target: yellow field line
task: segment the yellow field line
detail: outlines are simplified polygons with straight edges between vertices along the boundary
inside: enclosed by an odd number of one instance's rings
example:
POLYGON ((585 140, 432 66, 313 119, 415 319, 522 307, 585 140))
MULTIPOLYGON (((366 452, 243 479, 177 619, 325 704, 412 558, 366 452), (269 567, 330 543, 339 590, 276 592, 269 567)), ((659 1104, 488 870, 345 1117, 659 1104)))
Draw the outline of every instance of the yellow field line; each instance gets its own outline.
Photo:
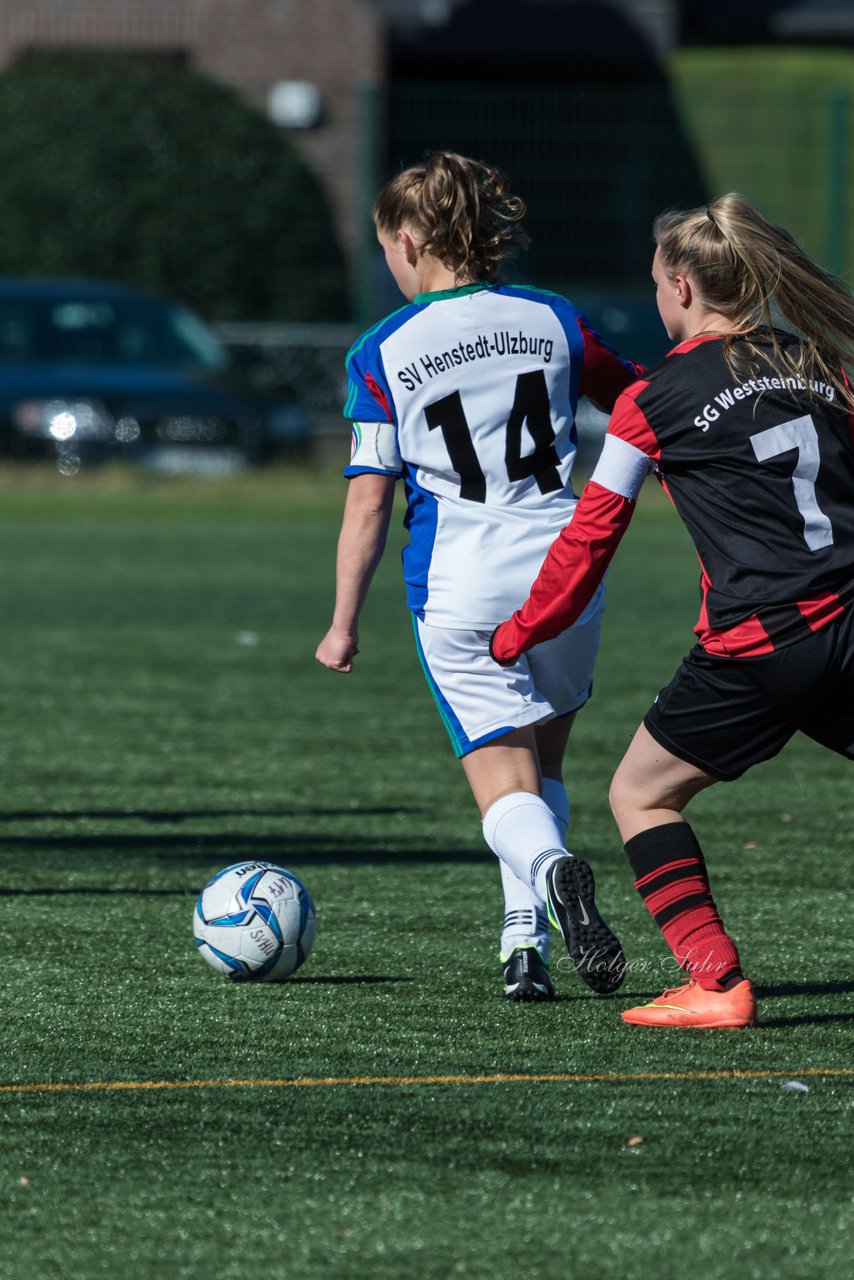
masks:
POLYGON ((682 1080, 687 1081, 711 1080, 822 1077, 854 1077, 854 1068, 794 1068, 788 1071, 772 1070, 671 1071, 632 1073, 582 1073, 447 1075, 401 1076, 302 1077, 289 1079, 198 1079, 182 1081, 110 1081, 7 1083, 0 1086, 0 1093, 106 1092, 136 1090, 179 1090, 210 1088, 309 1088, 347 1086, 400 1086, 540 1083, 626 1083, 650 1081, 682 1080))

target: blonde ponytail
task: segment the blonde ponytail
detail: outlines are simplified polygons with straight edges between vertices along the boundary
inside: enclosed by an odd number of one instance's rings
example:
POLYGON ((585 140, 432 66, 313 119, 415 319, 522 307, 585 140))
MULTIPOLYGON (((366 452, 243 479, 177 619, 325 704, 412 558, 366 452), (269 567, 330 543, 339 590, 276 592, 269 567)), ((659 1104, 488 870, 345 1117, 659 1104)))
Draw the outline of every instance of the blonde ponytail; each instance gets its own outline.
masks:
POLYGON ((770 221, 755 204, 738 194, 730 192, 703 208, 683 213, 665 213, 655 220, 653 231, 663 265, 669 273, 691 274, 705 302, 728 319, 739 332, 726 336, 726 361, 735 375, 753 366, 760 351, 750 332, 758 325, 766 325, 771 332, 772 362, 782 377, 793 377, 807 384, 826 381, 836 389, 841 402, 854 409, 854 395, 845 378, 844 365, 854 363, 854 297, 845 285, 813 261, 786 230, 770 221), (803 341, 798 355, 792 356, 782 349, 773 329, 775 311, 786 319, 803 341))

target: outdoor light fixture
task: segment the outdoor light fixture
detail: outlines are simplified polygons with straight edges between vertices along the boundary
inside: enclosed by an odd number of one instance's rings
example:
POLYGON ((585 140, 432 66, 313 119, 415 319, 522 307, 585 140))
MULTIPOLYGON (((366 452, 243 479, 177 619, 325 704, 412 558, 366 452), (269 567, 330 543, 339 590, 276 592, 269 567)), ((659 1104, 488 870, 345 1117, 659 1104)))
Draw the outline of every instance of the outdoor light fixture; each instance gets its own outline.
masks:
POLYGON ((279 81, 271 87, 268 97, 268 115, 273 122, 282 127, 298 129, 309 129, 315 127, 320 123, 323 111, 323 98, 319 86, 311 82, 303 81, 279 81))

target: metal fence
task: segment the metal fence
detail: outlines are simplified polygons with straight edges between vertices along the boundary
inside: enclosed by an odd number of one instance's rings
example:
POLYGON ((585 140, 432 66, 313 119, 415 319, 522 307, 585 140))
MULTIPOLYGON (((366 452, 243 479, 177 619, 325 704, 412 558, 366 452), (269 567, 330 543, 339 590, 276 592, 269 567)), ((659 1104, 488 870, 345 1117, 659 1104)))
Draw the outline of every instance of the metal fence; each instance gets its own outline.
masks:
POLYGON ((286 389, 311 412, 314 422, 312 453, 315 461, 345 464, 349 447, 350 430, 342 415, 346 394, 345 357, 357 334, 356 328, 350 325, 223 322, 216 326, 216 334, 246 368, 250 380, 260 387, 286 389))
POLYGON ((850 185, 854 169, 854 134, 851 129, 852 92, 846 88, 817 82, 799 85, 796 93, 791 87, 764 88, 761 93, 748 83, 724 95, 707 86, 696 86, 690 95, 685 95, 682 110, 688 140, 696 153, 702 156, 705 184, 712 196, 736 190, 756 201, 771 218, 785 226, 827 270, 851 280, 854 275, 854 241, 848 232, 852 211, 850 185))
POLYGON ((482 158, 503 167, 527 205, 526 226, 533 240, 523 268, 529 280, 569 293, 582 287, 627 286, 648 278, 651 225, 654 215, 676 202, 700 203, 706 196, 703 175, 667 85, 653 85, 626 89, 615 86, 434 84, 394 84, 389 101, 390 156, 419 158, 430 150, 451 149, 482 158))
POLYGON ((394 83, 382 92, 376 85, 365 87, 362 116, 360 236, 353 266, 358 296, 353 324, 319 325, 228 323, 217 328, 222 339, 245 359, 258 354, 257 378, 289 388, 314 413, 318 441, 340 456, 348 436, 341 412, 346 395, 344 359, 358 332, 402 303, 384 264, 370 216, 374 194, 385 177, 433 150, 448 148, 488 159, 504 167, 529 206, 526 224, 534 243, 513 277, 566 293, 577 302, 604 336, 627 355, 650 365, 663 356, 667 343, 655 311, 649 276, 652 218, 665 207, 691 207, 729 190, 742 190, 791 231, 815 257, 835 273, 854 279, 854 238, 850 226, 854 169, 854 76, 849 87, 813 77, 799 81, 796 93, 784 85, 756 84, 747 76, 724 92, 713 77, 691 75, 678 82, 631 86, 440 83, 394 83))
POLYGON ((800 78, 702 75, 691 72, 659 83, 633 86, 424 82, 392 83, 380 105, 373 90, 366 89, 365 127, 380 131, 375 139, 379 165, 363 165, 362 237, 356 275, 361 281, 358 316, 367 323, 386 307, 373 262, 375 238, 368 211, 378 181, 436 149, 450 149, 483 158, 502 166, 529 207, 526 222, 533 244, 519 271, 528 281, 568 293, 638 290, 648 284, 652 219, 665 208, 690 208, 731 190, 741 191, 787 228, 832 272, 854 280, 854 239, 850 226, 854 203, 854 66, 827 79, 811 66, 800 78))

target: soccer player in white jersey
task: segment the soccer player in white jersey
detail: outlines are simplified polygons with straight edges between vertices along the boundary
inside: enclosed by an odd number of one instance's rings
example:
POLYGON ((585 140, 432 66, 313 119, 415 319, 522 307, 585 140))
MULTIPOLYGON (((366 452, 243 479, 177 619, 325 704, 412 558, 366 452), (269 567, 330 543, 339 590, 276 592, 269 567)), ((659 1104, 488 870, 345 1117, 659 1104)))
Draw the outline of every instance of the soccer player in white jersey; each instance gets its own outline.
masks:
POLYGON ((505 996, 525 1000, 552 999, 547 915, 561 931, 578 975, 596 992, 610 993, 623 981, 625 966, 621 946, 596 909, 592 870, 564 848, 570 809, 561 765, 574 715, 590 696, 603 604, 601 589, 577 623, 559 639, 534 649, 509 671, 491 662, 488 641, 494 626, 522 603, 554 536, 569 522, 576 502, 569 477, 576 452, 575 412, 582 394, 607 411, 640 371, 601 341, 567 299, 538 289, 500 284, 500 265, 528 240, 520 224, 526 209, 499 169, 450 153, 439 153, 393 178, 377 197, 373 216, 387 265, 408 303, 361 336, 347 356, 349 392, 344 414, 354 423, 349 485, 338 548, 334 618, 315 655, 326 668, 349 674, 358 650, 358 618, 385 544, 396 481, 405 480, 409 541, 402 560, 422 669, 482 814, 484 839, 500 859, 505 905, 501 944, 505 996))

